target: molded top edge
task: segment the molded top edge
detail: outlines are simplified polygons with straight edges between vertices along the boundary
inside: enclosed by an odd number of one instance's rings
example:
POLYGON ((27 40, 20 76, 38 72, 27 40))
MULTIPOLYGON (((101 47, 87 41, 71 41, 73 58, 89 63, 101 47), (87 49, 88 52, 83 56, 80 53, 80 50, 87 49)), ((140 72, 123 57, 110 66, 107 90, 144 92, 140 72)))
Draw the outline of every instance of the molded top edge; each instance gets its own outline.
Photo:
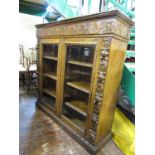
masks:
POLYGON ((134 22, 128 17, 118 10, 113 10, 115 11, 104 12, 90 15, 82 16, 74 18, 67 19, 59 21, 48 23, 35 25, 36 28, 47 27, 58 25, 71 23, 76 22, 85 21, 89 20, 102 18, 113 17, 119 17, 125 21, 125 22, 131 26, 135 25, 134 24, 134 22))

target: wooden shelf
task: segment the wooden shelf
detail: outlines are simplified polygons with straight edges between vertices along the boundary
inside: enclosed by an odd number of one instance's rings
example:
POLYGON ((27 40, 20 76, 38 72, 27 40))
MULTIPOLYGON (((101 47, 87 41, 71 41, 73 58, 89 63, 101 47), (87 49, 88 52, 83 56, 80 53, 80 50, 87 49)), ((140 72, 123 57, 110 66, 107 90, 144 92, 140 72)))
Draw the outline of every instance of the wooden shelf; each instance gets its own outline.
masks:
POLYGON ((67 112, 63 114, 62 117, 64 120, 68 122, 73 126, 78 129, 82 132, 84 132, 85 126, 85 121, 83 121, 79 119, 72 116, 69 116, 71 115, 67 112))
POLYGON ((43 58, 51 60, 53 60, 57 61, 59 59, 57 57, 47 56, 43 56, 43 58))
POLYGON ((57 80, 56 73, 57 72, 47 72, 49 73, 44 73, 43 75, 52 79, 57 80))
POLYGON ((76 61, 72 60, 68 60, 70 61, 67 61, 67 63, 81 66, 88 67, 92 68, 93 66, 93 64, 84 62, 76 61))
POLYGON ((43 89, 43 91, 44 92, 53 97, 56 98, 56 93, 53 89, 52 91, 52 88, 47 88, 43 89))
POLYGON ((79 82, 68 82, 66 83, 67 85, 82 91, 88 93, 89 93, 90 85, 91 84, 81 81, 79 82))
POLYGON ((86 72, 78 70, 74 70, 73 73, 78 74, 84 75, 91 76, 91 73, 86 72))
POLYGON ((68 101, 70 102, 65 102, 64 104, 73 109, 81 114, 86 117, 87 115, 86 111, 87 113, 87 106, 85 102, 81 101, 68 101))

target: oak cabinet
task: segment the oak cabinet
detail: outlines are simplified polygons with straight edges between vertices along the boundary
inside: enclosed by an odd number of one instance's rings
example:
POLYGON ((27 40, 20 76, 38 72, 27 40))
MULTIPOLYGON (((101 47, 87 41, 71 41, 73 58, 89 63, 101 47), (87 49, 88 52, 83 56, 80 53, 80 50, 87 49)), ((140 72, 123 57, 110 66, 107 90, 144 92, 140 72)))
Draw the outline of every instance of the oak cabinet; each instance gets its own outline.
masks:
POLYGON ((87 150, 94 153, 111 137, 111 129, 117 97, 117 93, 121 79, 123 66, 125 58, 125 53, 130 35, 130 29, 134 23, 124 15, 118 11, 112 11, 107 13, 103 13, 70 19, 52 23, 37 25, 38 51, 38 99, 37 103, 38 107, 54 120, 77 140, 81 144, 86 147, 87 150))

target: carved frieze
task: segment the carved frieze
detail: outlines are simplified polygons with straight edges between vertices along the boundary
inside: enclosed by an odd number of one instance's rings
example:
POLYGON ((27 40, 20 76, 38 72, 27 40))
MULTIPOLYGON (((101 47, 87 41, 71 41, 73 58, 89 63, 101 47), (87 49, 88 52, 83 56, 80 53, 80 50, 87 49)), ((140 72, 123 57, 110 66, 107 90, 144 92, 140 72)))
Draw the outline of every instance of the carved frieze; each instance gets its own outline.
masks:
POLYGON ((91 21, 76 23, 73 24, 73 23, 58 25, 54 25, 50 27, 46 28, 42 27, 37 29, 37 35, 38 37, 49 36, 56 36, 63 35, 61 36, 70 35, 81 35, 94 34, 98 35, 99 34, 114 33, 118 35, 128 39, 129 37, 129 27, 123 23, 115 19, 109 19, 105 20, 99 20, 91 21))

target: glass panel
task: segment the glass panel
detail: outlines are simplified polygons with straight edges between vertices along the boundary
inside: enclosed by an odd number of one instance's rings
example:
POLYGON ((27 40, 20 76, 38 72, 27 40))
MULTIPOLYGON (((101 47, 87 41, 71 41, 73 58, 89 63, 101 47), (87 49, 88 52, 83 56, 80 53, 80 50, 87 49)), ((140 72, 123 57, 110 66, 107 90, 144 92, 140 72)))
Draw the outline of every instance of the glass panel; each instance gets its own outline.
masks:
POLYGON ((86 118, 82 115, 75 111, 73 111, 73 109, 65 105, 63 107, 63 115, 68 119, 74 124, 83 132, 84 132, 85 126, 85 124, 86 118))
POLYGON ((87 63, 89 64, 93 62, 94 48, 94 46, 83 46, 73 45, 75 46, 69 45, 71 46, 67 46, 67 61, 78 61, 80 64, 80 62, 87 63))
POLYGON ((50 109, 54 109, 55 107, 56 92, 56 88, 57 72, 57 63, 58 49, 58 45, 52 44, 43 44, 43 76, 43 94, 42 92, 43 99, 42 99, 45 105, 49 107, 50 109))
POLYGON ((43 77, 43 92, 55 98, 56 96, 56 82, 53 80, 47 77, 43 77))
POLYGON ((46 56, 52 56, 50 57, 54 56, 52 57, 57 57, 58 53, 58 45, 52 44, 53 45, 49 44, 44 44, 43 47, 43 55, 46 56))
POLYGON ((67 46, 66 59, 66 66, 65 75, 65 79, 64 94, 69 94, 68 95, 67 97, 64 95, 63 104, 63 109, 62 111, 64 116, 70 121, 77 127, 81 130, 84 131, 86 122, 87 113, 87 109, 89 98, 90 87, 92 70, 93 65, 94 53, 95 46, 85 45, 69 45, 67 46))
POLYGON ((44 59, 43 62, 43 75, 47 74, 52 75, 56 77, 57 67, 57 61, 47 60, 49 59, 44 59))
POLYGON ((65 92, 67 95, 68 96, 64 96, 64 104, 66 105, 78 112, 85 116, 86 116, 87 112, 87 107, 88 99, 89 95, 86 93, 82 92, 79 90, 78 90, 66 85, 65 88, 65 92))

